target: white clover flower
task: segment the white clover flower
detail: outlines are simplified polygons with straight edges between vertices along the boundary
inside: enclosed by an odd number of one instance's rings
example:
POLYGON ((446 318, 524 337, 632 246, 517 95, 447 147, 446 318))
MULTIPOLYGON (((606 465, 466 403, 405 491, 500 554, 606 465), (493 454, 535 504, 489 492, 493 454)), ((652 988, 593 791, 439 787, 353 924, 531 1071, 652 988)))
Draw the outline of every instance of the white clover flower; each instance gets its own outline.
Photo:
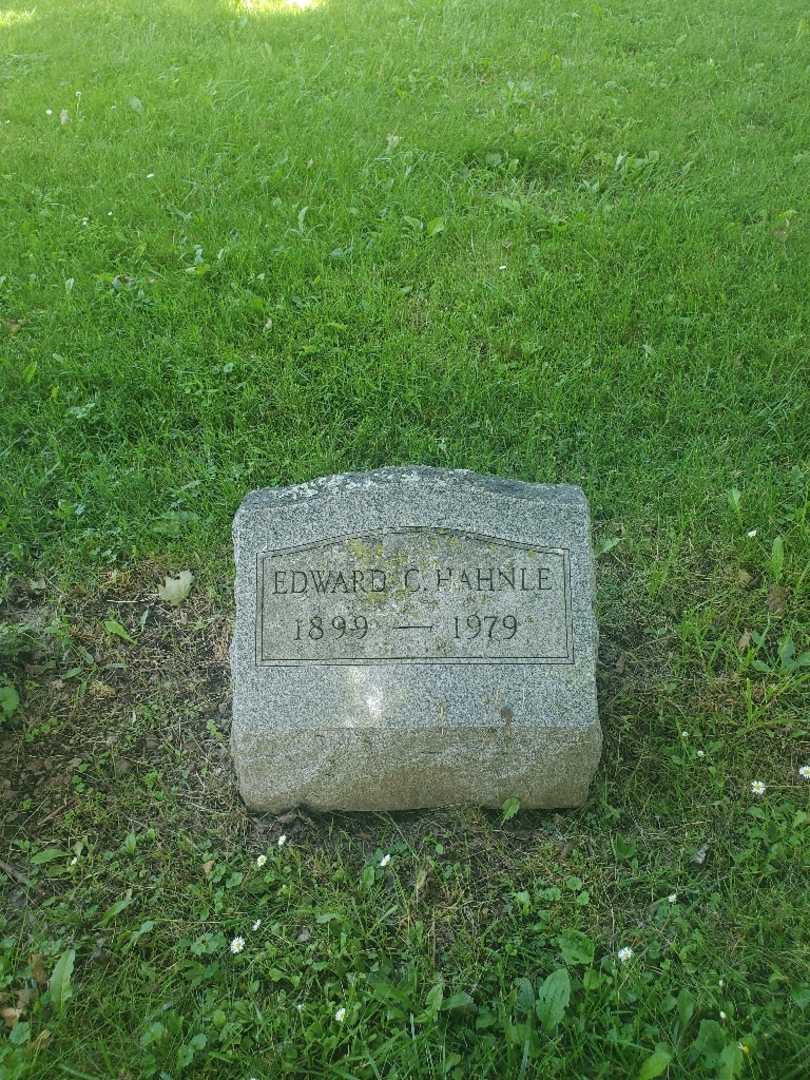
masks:
POLYGON ((668 902, 671 904, 675 904, 677 901, 677 894, 675 893, 671 893, 667 898, 668 902))
POLYGON ((53 115, 53 111, 50 107, 45 110, 47 116, 51 116, 53 115))
POLYGON ((681 732, 681 737, 683 738, 687 738, 689 737, 689 733, 686 729, 681 732))
POLYGON ((719 1019, 722 1021, 726 1021, 727 1017, 727 1015, 724 1011, 720 1010, 719 1015, 719 1019))
POLYGON ((260 928, 262 919, 258 919, 253 923, 251 928, 253 932, 257 931, 260 928))
POLYGON ((283 847, 287 842, 287 835, 283 834, 278 837, 277 844, 278 847, 283 847))
POLYGON ((748 531, 747 531, 746 535, 747 537, 752 539, 756 537, 757 535, 757 529, 755 528, 748 531))
POLYGON ((696 751, 696 756, 701 759, 705 757, 705 753, 704 751, 700 749, 696 751))
POLYGON ((798 773, 801 778, 806 780, 810 780, 810 765, 804 765, 798 768, 798 773))
POLYGON ((382 869, 388 866, 391 860, 391 854, 385 854, 380 861, 379 865, 382 869))
POLYGON ((617 957, 621 963, 625 963, 632 959, 634 954, 632 948, 625 946, 618 950, 617 957))
POLYGON ((721 978, 718 983, 718 988, 723 989, 725 984, 724 980, 721 978))
POLYGON ((341 1007, 336 1011, 334 1019, 339 1023, 342 1023, 346 1016, 346 1011, 345 1007, 341 1007))
POLYGON ((759 780, 754 780, 751 784, 751 792, 756 796, 761 797, 766 793, 767 787, 763 781, 759 780))
POLYGON ((264 854, 260 854, 256 860, 256 864, 257 868, 261 869, 265 865, 267 861, 267 856, 264 854))
POLYGON ((231 942, 229 947, 231 953, 235 955, 240 953, 243 951, 245 944, 245 939, 240 936, 236 936, 231 942))

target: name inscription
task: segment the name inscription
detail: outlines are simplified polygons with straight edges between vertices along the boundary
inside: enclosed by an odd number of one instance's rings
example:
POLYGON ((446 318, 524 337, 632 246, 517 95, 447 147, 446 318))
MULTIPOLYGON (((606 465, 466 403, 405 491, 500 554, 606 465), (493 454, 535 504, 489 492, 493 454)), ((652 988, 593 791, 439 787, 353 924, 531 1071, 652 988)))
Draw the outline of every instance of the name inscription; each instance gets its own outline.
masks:
POLYGON ((423 527, 406 527, 360 536, 328 539, 294 548, 262 552, 257 558, 256 664, 471 663, 516 663, 573 664, 573 628, 571 615, 569 555, 567 549, 539 547, 459 530, 423 527))

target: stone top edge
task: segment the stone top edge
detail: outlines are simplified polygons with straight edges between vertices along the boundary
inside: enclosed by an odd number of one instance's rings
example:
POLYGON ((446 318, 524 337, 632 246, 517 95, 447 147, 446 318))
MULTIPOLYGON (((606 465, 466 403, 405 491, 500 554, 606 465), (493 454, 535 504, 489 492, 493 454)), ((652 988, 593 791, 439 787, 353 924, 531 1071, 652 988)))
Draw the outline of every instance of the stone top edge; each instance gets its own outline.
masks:
POLYGON ((256 489, 246 495, 237 512, 237 518, 263 510, 339 494, 366 493, 391 487, 406 490, 409 485, 429 485, 437 489, 461 483, 481 491, 530 501, 553 502, 581 507, 587 513, 587 501, 582 489, 576 485, 534 483, 464 470, 414 465, 380 468, 365 472, 338 474, 317 478, 294 486, 256 489))

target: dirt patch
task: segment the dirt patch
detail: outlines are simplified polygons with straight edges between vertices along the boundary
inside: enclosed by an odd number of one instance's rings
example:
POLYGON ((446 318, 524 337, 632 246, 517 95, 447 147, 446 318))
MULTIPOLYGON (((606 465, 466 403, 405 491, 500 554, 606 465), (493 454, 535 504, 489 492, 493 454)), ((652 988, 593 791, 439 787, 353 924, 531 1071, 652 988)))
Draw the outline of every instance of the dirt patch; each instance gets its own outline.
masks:
POLYGON ((21 840, 72 829, 73 823, 85 822, 88 804, 125 803, 118 790, 122 784, 140 793, 140 806, 152 804, 157 817, 170 792, 174 809, 183 808, 181 827, 192 828, 214 815, 242 823, 244 818, 229 766, 227 743, 230 711, 227 651, 231 627, 231 614, 202 590, 195 590, 183 606, 175 609, 157 600, 155 583, 160 580, 160 568, 148 564, 125 574, 112 574, 96 594, 45 597, 44 590, 16 586, 2 612, 4 624, 17 629, 3 662, 21 695, 20 709, 0 733, 0 798, 3 804, 2 840, 4 847, 21 840))

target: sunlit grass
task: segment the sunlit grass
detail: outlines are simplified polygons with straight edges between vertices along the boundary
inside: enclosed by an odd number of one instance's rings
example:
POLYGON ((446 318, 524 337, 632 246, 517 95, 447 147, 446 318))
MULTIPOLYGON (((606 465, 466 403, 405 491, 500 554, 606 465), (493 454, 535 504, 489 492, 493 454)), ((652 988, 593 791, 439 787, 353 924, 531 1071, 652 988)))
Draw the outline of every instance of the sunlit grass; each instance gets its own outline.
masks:
POLYGON ((319 8, 329 0, 237 0, 238 10, 248 14, 263 14, 282 13, 292 11, 304 11, 319 8))
POLYGON ((0 8, 0 29, 6 28, 30 21, 36 15, 36 8, 26 9, 0 8))

